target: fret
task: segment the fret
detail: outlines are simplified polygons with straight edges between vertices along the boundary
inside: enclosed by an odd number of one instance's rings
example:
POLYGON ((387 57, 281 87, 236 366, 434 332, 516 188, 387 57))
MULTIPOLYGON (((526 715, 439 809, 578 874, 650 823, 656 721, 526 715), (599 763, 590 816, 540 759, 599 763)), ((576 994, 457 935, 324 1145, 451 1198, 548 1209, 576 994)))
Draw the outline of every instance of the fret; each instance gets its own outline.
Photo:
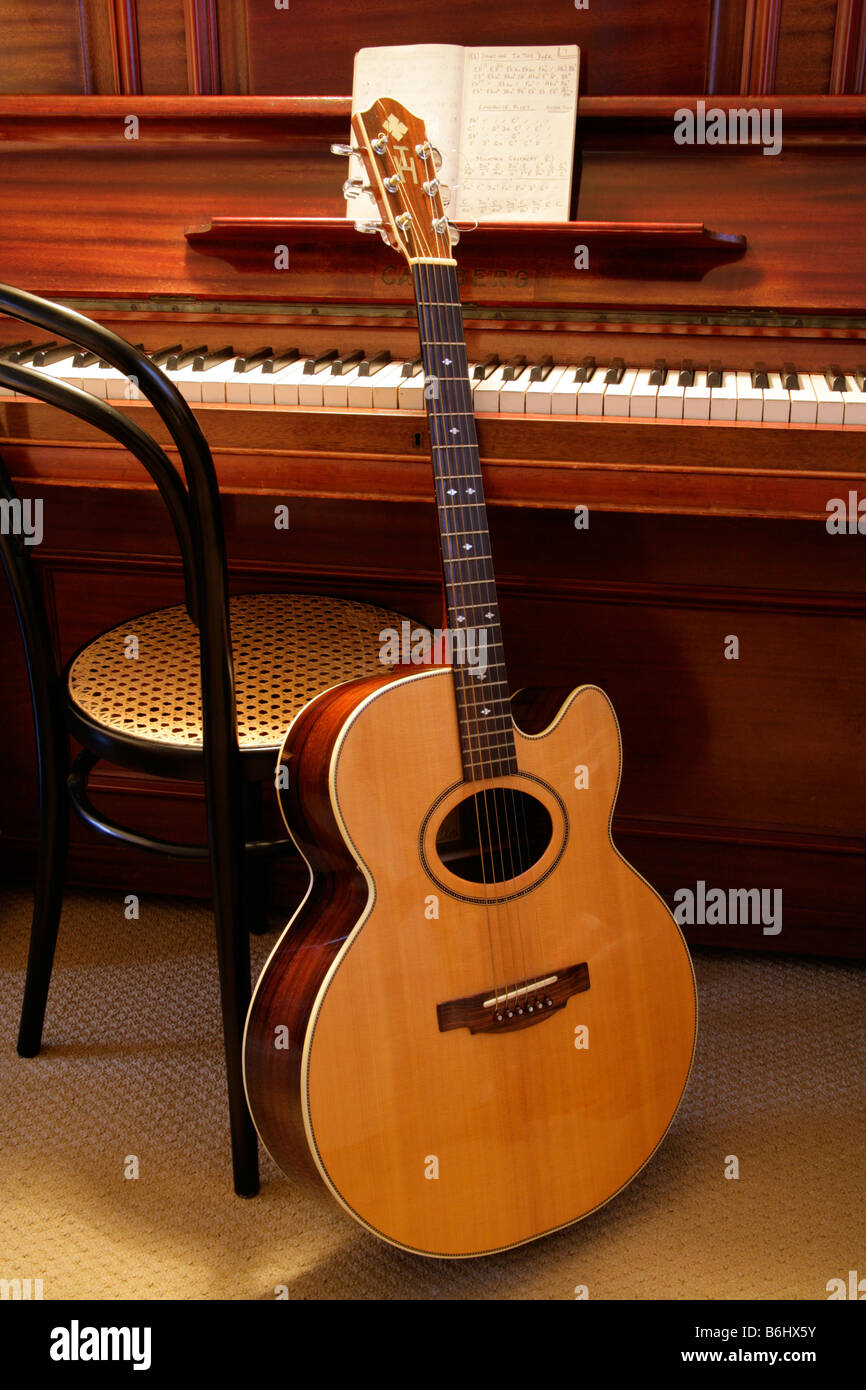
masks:
POLYGON ((504 662, 483 487, 457 277, 455 266, 416 264, 412 267, 425 378, 437 380, 437 395, 426 397, 449 631, 470 631, 456 620, 468 613, 484 613, 488 620, 485 632, 485 672, 482 677, 469 663, 452 664, 464 773, 468 779, 517 771, 513 723, 504 662), (458 514, 462 507, 472 508, 472 517, 458 514), (472 553, 465 553, 470 537, 472 553), (463 553, 451 553, 462 545, 463 553))

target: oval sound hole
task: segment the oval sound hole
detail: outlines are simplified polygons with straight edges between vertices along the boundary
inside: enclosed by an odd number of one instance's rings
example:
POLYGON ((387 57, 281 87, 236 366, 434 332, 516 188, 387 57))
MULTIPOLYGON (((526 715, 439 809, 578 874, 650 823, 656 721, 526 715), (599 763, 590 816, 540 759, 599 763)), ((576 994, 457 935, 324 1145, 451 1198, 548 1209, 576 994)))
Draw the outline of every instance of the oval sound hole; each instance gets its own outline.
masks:
POLYGON ((494 787, 469 795, 448 813, 436 835, 436 849, 443 863, 456 877, 471 883, 501 883, 514 878, 528 870, 543 856, 551 841, 553 830, 551 817, 545 806, 535 797, 511 787, 494 787))

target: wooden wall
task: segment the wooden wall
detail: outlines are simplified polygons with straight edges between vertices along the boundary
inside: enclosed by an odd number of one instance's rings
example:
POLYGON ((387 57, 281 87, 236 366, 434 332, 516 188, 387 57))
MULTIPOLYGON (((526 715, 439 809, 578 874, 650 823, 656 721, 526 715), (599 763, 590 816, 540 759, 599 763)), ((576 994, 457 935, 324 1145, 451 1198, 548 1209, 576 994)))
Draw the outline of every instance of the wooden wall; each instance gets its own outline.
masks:
POLYGON ((654 0, 604 0, 579 10, 572 0, 552 0, 535 12, 529 41, 525 0, 415 0, 408 5, 391 0, 277 0, 38 0, 0 0, 0 94, 345 94, 351 90, 353 52, 361 46, 438 41, 463 44, 578 43, 583 51, 583 90, 586 95, 701 93, 862 93, 866 27, 863 0, 654 0))

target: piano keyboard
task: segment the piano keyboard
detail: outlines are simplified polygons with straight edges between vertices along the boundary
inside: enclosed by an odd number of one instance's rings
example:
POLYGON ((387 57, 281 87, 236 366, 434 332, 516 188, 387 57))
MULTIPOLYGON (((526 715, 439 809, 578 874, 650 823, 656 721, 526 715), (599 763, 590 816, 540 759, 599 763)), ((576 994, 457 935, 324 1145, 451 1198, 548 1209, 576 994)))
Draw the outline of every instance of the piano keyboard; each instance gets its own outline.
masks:
MULTIPOLYGON (((698 368, 689 361, 675 367, 660 359, 650 367, 629 366, 619 357, 604 366, 588 356, 578 363, 556 364, 550 356, 534 362, 518 356, 504 363, 495 355, 469 365, 476 413, 561 415, 591 417, 741 421, 792 424, 866 425, 866 368, 847 373, 832 365, 823 372, 798 372, 793 364, 783 364, 777 372, 760 363, 753 370, 727 370, 717 363, 698 368)), ((175 344, 148 354, 190 403, 349 409, 423 410, 425 383, 420 359, 395 361, 387 351, 366 354, 361 348, 344 353, 335 348, 311 357, 297 349, 275 353, 269 346, 240 357, 229 347, 211 349, 204 344, 191 349, 175 344)), ((93 355, 62 344, 25 341, 0 350, 0 360, 20 363, 110 400, 136 398, 136 385, 93 355)), ((18 394, 0 386, 2 397, 18 394)))

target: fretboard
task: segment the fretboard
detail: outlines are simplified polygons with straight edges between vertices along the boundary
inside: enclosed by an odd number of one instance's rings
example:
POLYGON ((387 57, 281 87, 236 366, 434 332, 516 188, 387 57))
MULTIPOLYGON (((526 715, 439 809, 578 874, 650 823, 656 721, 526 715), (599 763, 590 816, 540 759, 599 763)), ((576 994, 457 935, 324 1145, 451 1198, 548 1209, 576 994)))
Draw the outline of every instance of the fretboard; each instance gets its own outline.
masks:
POLYGON ((517 771, 514 735, 471 390, 456 267, 437 263, 414 263, 413 268, 428 413, 452 663, 464 772, 468 781, 517 771))

